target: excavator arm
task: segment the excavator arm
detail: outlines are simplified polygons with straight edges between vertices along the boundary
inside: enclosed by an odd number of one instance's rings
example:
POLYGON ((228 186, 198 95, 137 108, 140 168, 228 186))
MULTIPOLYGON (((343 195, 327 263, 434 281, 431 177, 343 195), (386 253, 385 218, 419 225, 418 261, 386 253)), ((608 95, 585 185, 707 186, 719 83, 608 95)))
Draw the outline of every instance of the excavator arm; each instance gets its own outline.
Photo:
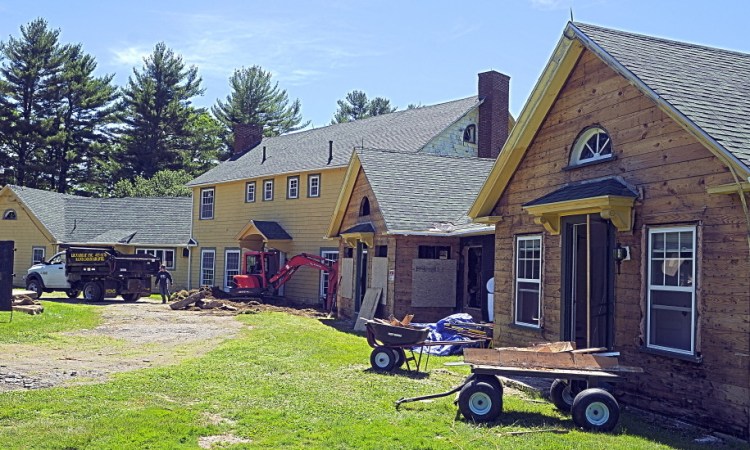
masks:
POLYGON ((290 258, 280 270, 278 273, 271 277, 268 281, 275 291, 289 281, 299 268, 304 267, 310 267, 328 273, 329 277, 329 284, 326 302, 326 309, 331 312, 335 303, 336 293, 338 281, 338 262, 331 263, 321 256, 311 254, 301 253, 290 258))

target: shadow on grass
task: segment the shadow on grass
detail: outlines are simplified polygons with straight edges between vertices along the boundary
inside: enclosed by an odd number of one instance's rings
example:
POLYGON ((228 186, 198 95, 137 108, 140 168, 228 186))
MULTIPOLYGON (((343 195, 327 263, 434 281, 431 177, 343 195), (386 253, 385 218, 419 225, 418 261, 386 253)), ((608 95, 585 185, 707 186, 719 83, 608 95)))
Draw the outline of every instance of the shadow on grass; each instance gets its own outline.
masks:
POLYGON ((382 375, 387 376, 389 375, 394 376, 398 376, 411 379, 418 380, 429 378, 430 375, 429 372, 421 371, 411 370, 404 368, 395 369, 391 371, 384 371, 375 369, 371 367, 362 371, 365 373, 373 373, 382 375))

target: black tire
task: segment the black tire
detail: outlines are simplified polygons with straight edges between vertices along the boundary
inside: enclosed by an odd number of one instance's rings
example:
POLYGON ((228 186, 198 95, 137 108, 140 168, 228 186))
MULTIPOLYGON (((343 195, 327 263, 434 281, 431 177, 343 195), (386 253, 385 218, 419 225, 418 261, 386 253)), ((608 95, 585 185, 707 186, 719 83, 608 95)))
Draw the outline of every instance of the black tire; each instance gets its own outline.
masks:
POLYGON ((102 301, 104 297, 104 293, 102 285, 98 282, 88 282, 84 285, 83 292, 84 300, 92 302, 97 302, 102 301))
POLYGON ((572 409, 572 414, 573 422, 579 427, 589 431, 599 431, 608 432, 615 428, 619 420, 620 410, 618 403, 610 393, 602 389, 596 388, 591 388, 583 391, 576 396, 573 402, 572 409))
POLYGON ((76 289, 70 289, 66 291, 65 292, 68 298, 73 299, 78 297, 80 293, 80 290, 76 289))
POLYGON ((385 347, 375 347, 372 352, 370 358, 372 368, 378 371, 392 371, 396 362, 396 356, 392 349, 385 347))
POLYGON ((502 412, 502 391, 491 384, 473 379, 466 384, 460 391, 458 399, 459 410, 464 417, 468 420, 476 422, 490 422, 496 420, 502 412))
POLYGON ((127 302, 135 302, 141 297, 140 294, 136 293, 132 293, 130 294, 123 294, 121 295, 124 301, 127 302))
POLYGON ((571 383, 567 380, 561 379, 555 379, 550 388, 550 398, 552 402, 557 408, 559 410, 566 413, 570 413, 575 396, 572 391, 571 383))
POLYGON ((30 291, 36 292, 38 300, 40 299, 44 292, 44 286, 42 281, 37 277, 35 276, 28 279, 26 283, 26 289, 30 291))
POLYGON ((401 368, 404 364, 406 360, 406 357, 405 352, 403 348, 394 348, 392 350, 395 356, 394 370, 395 369, 401 368))

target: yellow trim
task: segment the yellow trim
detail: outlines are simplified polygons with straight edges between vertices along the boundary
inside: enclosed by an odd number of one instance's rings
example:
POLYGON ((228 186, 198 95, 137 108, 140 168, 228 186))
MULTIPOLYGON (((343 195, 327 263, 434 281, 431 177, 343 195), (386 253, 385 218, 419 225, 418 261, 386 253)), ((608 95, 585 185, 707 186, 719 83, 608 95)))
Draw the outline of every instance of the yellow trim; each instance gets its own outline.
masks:
POLYGON ((365 243, 370 248, 374 247, 374 232, 357 232, 355 233, 342 233, 341 236, 344 240, 347 246, 352 247, 356 247, 357 241, 361 241, 365 243))
MULTIPOLYGON (((738 187, 736 183, 731 183, 710 187, 707 188, 707 194, 738 194, 738 187)), ((744 192, 750 192, 750 183, 746 182, 741 183, 743 193, 744 192)))
POLYGON ((631 197, 613 196, 595 197, 522 207, 529 213, 534 216, 535 223, 543 225, 548 232, 553 235, 558 235, 560 231, 561 217, 565 216, 589 214, 600 214, 602 218, 611 221, 618 231, 625 232, 632 230, 632 208, 636 199, 631 197))
POLYGON ((483 216, 481 217, 477 217, 473 219, 474 224, 475 223, 488 224, 495 224, 502 221, 504 217, 500 216, 483 216))
POLYGON ((507 186, 513 173, 517 168, 533 138, 556 99, 564 84, 583 51, 583 46, 579 41, 569 39, 563 36, 523 109, 487 179, 481 189, 468 214, 473 219, 490 215, 495 205, 507 186))
POLYGON ((335 207, 333 212, 331 221, 325 235, 325 238, 332 238, 338 235, 345 216, 346 209, 350 200, 359 171, 361 167, 361 163, 355 150, 352 155, 335 207))

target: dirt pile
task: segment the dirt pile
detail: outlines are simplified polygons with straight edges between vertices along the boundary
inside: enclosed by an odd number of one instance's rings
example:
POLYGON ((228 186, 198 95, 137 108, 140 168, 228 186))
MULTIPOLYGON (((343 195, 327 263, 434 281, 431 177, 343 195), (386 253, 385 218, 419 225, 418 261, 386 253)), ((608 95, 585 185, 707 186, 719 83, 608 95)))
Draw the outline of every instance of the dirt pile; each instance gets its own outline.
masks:
POLYGON ((306 317, 321 318, 330 317, 327 312, 304 305, 298 305, 279 298, 268 299, 274 303, 266 303, 259 299, 251 299, 240 301, 228 299, 226 293, 216 288, 201 288, 203 289, 183 290, 174 293, 170 298, 170 309, 175 310, 215 310, 226 311, 238 314, 252 314, 265 311, 282 312, 306 317))

